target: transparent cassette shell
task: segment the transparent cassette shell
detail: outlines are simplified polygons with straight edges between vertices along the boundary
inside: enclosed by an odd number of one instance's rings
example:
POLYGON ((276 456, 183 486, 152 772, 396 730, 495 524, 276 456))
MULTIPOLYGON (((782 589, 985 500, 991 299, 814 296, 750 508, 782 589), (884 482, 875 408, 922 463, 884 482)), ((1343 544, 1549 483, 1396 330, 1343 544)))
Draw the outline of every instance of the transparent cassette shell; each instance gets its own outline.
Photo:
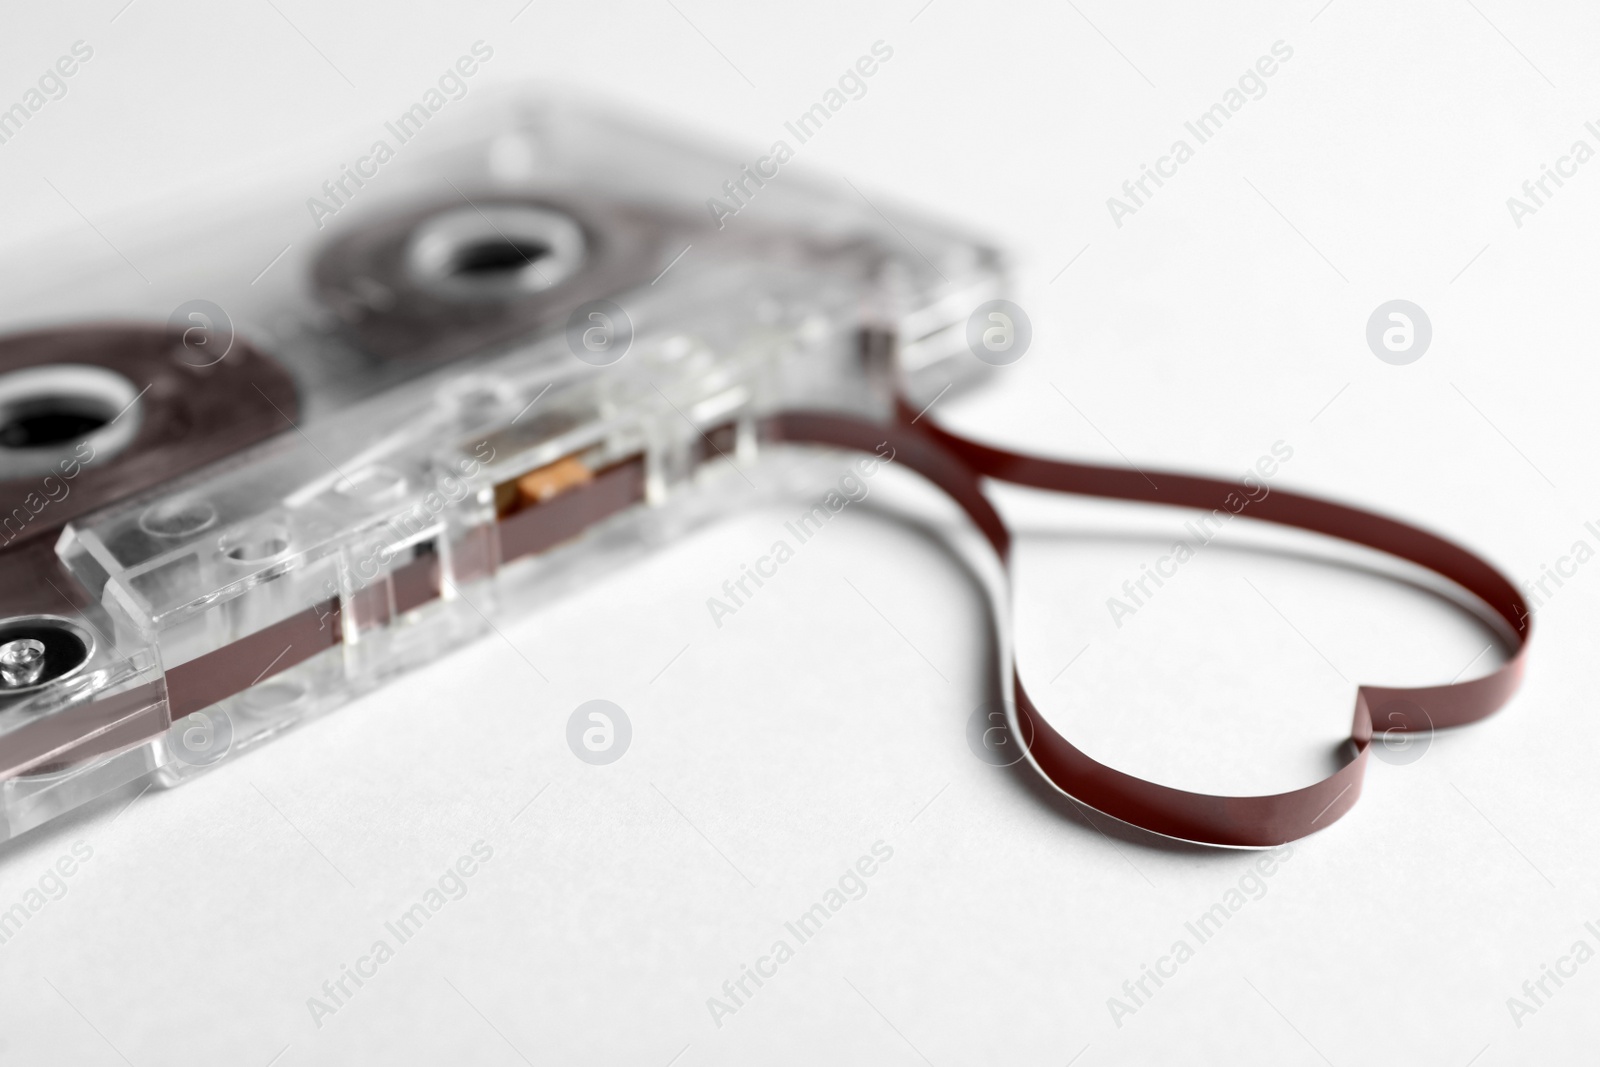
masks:
MULTIPOLYGON (((311 242, 303 219, 252 218, 211 232, 249 233, 252 249, 290 242, 270 286, 233 286, 215 297, 237 330, 294 377, 300 407, 270 439, 64 523, 53 550, 83 607, 60 614, 90 645, 81 668, 36 690, 0 692, 0 840, 142 777, 172 785, 435 657, 592 575, 725 512, 750 493, 738 468, 774 462, 757 440, 757 421, 778 409, 827 408, 887 419, 894 401, 893 349, 911 396, 926 399, 982 370, 964 343, 968 313, 1004 289, 1000 256, 966 235, 864 202, 858 194, 783 171, 720 229, 704 203, 744 166, 736 155, 700 150, 581 107, 508 98, 483 107, 433 152, 395 161, 311 242)), ((77 292, 39 297, 43 316, 110 314, 163 321, 196 279, 223 275, 238 252, 188 233, 162 232, 134 252, 153 282, 140 294, 107 269, 82 268, 77 292)))

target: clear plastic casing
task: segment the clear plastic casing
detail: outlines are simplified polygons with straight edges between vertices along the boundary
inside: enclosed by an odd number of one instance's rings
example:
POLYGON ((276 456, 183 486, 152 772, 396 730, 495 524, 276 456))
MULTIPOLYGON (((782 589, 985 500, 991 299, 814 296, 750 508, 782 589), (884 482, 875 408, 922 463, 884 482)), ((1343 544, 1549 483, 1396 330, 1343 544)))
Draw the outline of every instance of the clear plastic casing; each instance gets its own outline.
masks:
MULTIPOLYGON (((983 369, 966 347, 967 316, 1003 290, 998 253, 966 236, 773 163, 698 148, 585 107, 513 95, 462 111, 380 165, 371 159, 254 197, 260 212, 188 212, 108 251, 2 281, 28 315, 8 327, 62 330, 95 319, 172 325, 174 353, 190 376, 225 364, 246 343, 293 381, 294 402, 279 403, 253 381, 234 382, 224 400, 281 422, 260 442, 230 451, 192 426, 171 426, 154 399, 188 379, 137 381, 111 351, 101 365, 147 389, 123 413, 138 430, 85 467, 148 464, 150 434, 177 435, 190 458, 136 493, 101 488, 46 540, 0 552, 0 575, 53 571, 56 590, 14 596, 0 625, 0 676, 17 656, 22 684, 0 687, 0 840, 142 777, 172 785, 487 631, 495 622, 736 506, 751 491, 739 469, 772 462, 757 439, 757 421, 777 409, 826 408, 888 418, 897 383, 921 403, 983 369), (37 626, 82 661, 38 685, 24 684, 37 626)), ((21 486, 36 475, 0 447, 5 477, 21 486)), ((0 363, 0 410, 8 383, 29 368, 0 363)))

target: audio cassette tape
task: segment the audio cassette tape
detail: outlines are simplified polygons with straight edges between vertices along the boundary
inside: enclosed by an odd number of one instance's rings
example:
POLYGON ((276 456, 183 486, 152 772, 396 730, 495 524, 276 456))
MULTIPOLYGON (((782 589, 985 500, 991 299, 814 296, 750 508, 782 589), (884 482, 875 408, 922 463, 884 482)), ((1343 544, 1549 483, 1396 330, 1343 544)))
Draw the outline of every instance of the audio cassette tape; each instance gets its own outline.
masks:
POLYGON ((26 316, 10 315, 0 355, 0 841, 140 780, 174 786, 480 635, 569 585, 728 511, 744 471, 802 448, 850 449, 891 457, 951 495, 1004 563, 1011 535, 985 493, 986 480, 1245 515, 1358 542, 1439 571, 1503 629, 1510 655, 1483 678, 1423 689, 1361 688, 1346 762, 1323 782, 1271 797, 1214 797, 1175 790, 1101 765, 1054 730, 1022 691, 1002 632, 1003 727, 1054 786, 1105 813, 1160 834, 1223 845, 1271 845, 1322 828, 1355 803, 1375 720, 1391 731, 1465 722, 1493 712, 1515 689, 1531 624, 1519 592, 1493 568, 1442 538, 1366 512, 1252 484, 1047 460, 994 449, 940 430, 925 409, 947 390, 972 384, 1026 344, 1027 321, 1006 299, 1006 258, 985 240, 786 167, 779 158, 708 150, 592 108, 516 94, 468 108, 414 140, 391 129, 353 162, 237 206, 187 211, 100 255, 30 256, 4 287, 26 316))
POLYGON ((996 251, 953 230, 894 215, 790 172, 760 190, 761 208, 725 225, 705 205, 749 168, 583 107, 500 98, 420 144, 398 145, 379 171, 369 157, 249 213, 153 226, 148 240, 62 266, 75 285, 7 285, 32 320, 0 341, 0 839, 142 777, 171 785, 486 631, 495 615, 539 601, 542 592, 712 515, 732 464, 757 461, 759 419, 781 408, 825 406, 883 420, 893 412, 887 337, 899 335, 913 391, 928 396, 975 371, 960 336, 970 306, 999 294, 1002 264, 996 251), (291 248, 258 283, 244 260, 274 243, 291 248))

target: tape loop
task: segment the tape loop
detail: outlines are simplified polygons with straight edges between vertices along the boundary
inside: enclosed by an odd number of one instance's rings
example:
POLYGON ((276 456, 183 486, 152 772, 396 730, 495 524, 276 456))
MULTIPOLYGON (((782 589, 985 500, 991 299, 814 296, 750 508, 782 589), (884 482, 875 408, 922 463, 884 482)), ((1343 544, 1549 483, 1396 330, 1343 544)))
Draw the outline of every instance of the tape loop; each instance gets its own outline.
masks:
MULTIPOLYGON (((1379 732, 1413 732, 1474 722, 1502 707, 1520 684, 1531 633, 1531 613, 1516 587, 1489 563, 1454 543, 1420 529, 1374 513, 1306 495, 1276 490, 1252 501, 1247 517, 1342 539, 1390 554, 1435 571, 1483 602, 1507 627, 1514 646, 1508 661, 1486 676, 1463 682, 1416 688, 1361 686, 1357 692, 1351 732, 1352 759, 1329 776, 1301 789, 1272 795, 1228 796, 1185 791, 1140 778, 1096 761, 1049 725, 1029 696, 1013 663, 1009 674, 1016 711, 1032 738, 1027 757, 1044 777, 1065 794, 1113 818, 1165 836, 1217 846, 1266 847, 1301 838, 1338 821, 1358 800, 1378 710, 1379 732)), ((873 451, 887 440, 899 461, 939 486, 968 514, 1008 570, 1012 535, 982 487, 985 478, 1053 492, 1191 508, 1225 508, 1228 496, 1248 492, 1243 484, 1179 473, 1147 472, 1055 460, 994 448, 941 429, 902 400, 892 425, 821 412, 783 412, 766 420, 766 435, 776 440, 873 451)))

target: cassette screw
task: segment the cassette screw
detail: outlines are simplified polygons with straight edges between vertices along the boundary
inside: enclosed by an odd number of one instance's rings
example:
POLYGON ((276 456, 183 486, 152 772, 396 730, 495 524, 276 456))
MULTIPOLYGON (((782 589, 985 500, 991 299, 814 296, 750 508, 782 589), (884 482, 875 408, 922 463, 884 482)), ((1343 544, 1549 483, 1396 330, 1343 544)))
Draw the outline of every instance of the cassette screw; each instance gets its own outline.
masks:
POLYGON ((17 688, 33 685, 40 679, 45 667, 45 645, 38 640, 25 638, 9 641, 0 646, 0 679, 6 687, 17 688))

